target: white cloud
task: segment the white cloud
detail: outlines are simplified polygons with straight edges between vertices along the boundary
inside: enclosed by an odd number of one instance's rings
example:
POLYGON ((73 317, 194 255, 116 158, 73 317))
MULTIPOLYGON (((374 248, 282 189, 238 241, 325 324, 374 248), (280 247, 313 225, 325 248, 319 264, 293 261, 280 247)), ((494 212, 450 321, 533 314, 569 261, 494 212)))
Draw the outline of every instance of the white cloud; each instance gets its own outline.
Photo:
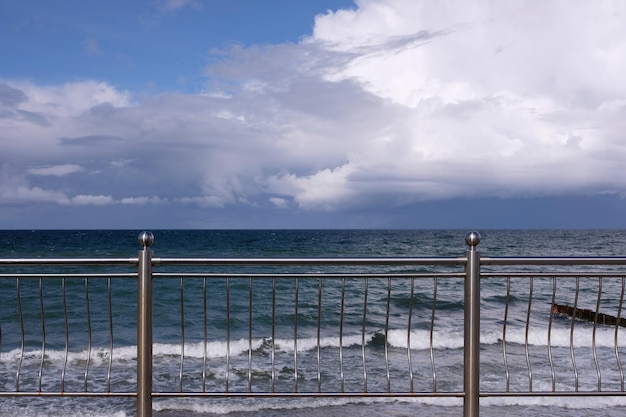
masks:
POLYGON ((285 209, 289 207, 289 202, 287 199, 276 197, 270 197, 269 200, 274 206, 278 208, 285 209))
MULTIPOLYGON (((360 0, 356 8, 317 16, 312 35, 297 44, 234 47, 218 52, 219 60, 207 67, 207 90, 198 94, 170 93, 137 98, 104 82, 86 81, 47 87, 13 79, 0 84, 0 164, 23 167, 30 182, 1 189, 14 200, 52 202, 59 204, 182 204, 217 209, 235 205, 326 210, 400 205, 422 200, 475 196, 540 196, 570 193, 625 193, 626 179, 622 166, 626 156, 626 84, 621 80, 626 72, 626 3, 619 1, 593 2, 462 1, 360 0), (82 169, 90 175, 68 175, 82 169)), ((169 2, 171 9, 184 7, 187 2, 169 2)))
POLYGON ((99 195, 77 195, 71 199, 71 205, 111 205, 114 201, 111 196, 99 195))
POLYGON ((274 193, 293 196, 298 205, 305 209, 311 209, 332 210, 343 205, 349 205, 350 198, 358 195, 349 182, 349 176, 355 171, 352 166, 348 164, 334 169, 326 169, 319 171, 312 175, 304 176, 297 176, 293 174, 287 174, 275 176, 268 179, 269 190, 274 193))
POLYGON ((31 185, 25 175, 18 173, 16 169, 6 164, 0 167, 0 201, 6 205, 41 203, 66 204, 69 201, 64 193, 57 191, 44 189, 40 187, 31 185))
POLYGON ((137 205, 158 204, 165 204, 168 202, 156 196, 152 197, 129 197, 123 198, 118 202, 125 205, 137 205))
POLYGON ((128 166, 129 164, 133 162, 133 160, 129 160, 121 159, 119 160, 111 161, 110 164, 112 167, 121 168, 128 166))
POLYGON ((55 176, 59 177, 75 173, 82 172, 83 168, 79 165, 73 164, 64 164, 62 165, 58 165, 28 169, 27 172, 32 175, 47 176, 55 176))
POLYGON ((4 204, 14 205, 15 204, 49 203, 62 204, 68 204, 69 202, 66 196, 61 192, 43 189, 39 187, 31 187, 20 185, 11 188, 4 186, 0 189, 0 196, 4 204))
POLYGON ((9 84, 14 88, 20 90, 28 98, 18 106, 22 110, 33 112, 59 119, 77 116, 87 110, 99 105, 105 104, 115 107, 125 107, 131 105, 131 97, 128 91, 119 91, 112 86, 104 82, 88 81, 66 83, 58 86, 40 86, 27 81, 13 81, 9 84))

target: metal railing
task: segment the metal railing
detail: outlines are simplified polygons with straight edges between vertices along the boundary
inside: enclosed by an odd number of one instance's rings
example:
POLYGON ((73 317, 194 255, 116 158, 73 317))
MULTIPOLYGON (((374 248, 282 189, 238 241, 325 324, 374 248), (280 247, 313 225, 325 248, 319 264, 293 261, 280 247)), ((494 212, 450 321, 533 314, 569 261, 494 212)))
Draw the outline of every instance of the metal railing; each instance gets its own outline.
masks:
POLYGON ((480 397, 555 396, 625 396, 621 339, 626 257, 483 257, 477 249, 481 235, 471 231, 465 240, 469 248, 464 256, 441 258, 158 258, 152 253, 153 234, 144 231, 138 238, 142 248, 137 257, 113 259, 0 259, 0 287, 12 302, 0 308, 0 397, 136 397, 138 416, 151 416, 154 398, 207 397, 462 397, 465 416, 478 416, 480 397), (463 322, 458 345, 442 343, 438 330, 446 331, 463 322), (480 365, 501 369, 502 384, 481 380, 480 365), (481 322, 501 325, 497 335, 481 335, 481 322), (590 324, 583 324, 576 314, 592 304, 590 324), (135 381, 119 375, 121 368, 136 367, 135 381), (119 354, 116 348, 137 345, 134 354, 119 354), (174 351, 160 352, 174 337, 179 340, 174 351), (488 298, 501 299, 502 311, 487 304, 488 298), (605 315, 608 310, 616 321, 611 325, 602 325, 605 315), (571 318, 557 309, 560 304, 569 304, 571 318), (119 316, 130 309, 137 312, 134 317, 119 316), (481 343, 492 347, 481 356, 481 343), (127 306, 129 294, 137 305, 127 306), (114 362, 121 355, 124 363, 114 362), (440 295, 444 286, 447 296, 440 295))

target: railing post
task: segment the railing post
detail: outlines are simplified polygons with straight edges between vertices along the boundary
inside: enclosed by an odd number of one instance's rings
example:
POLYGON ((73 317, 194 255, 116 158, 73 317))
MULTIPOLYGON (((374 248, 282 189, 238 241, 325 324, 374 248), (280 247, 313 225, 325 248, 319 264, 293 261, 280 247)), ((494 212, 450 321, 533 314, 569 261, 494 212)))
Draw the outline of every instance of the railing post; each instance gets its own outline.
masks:
POLYGON ((470 249, 466 251, 467 261, 465 268, 464 319, 464 413, 464 417, 479 417, 479 398, 480 390, 479 386, 480 376, 479 370, 480 364, 480 252, 475 249, 480 242, 480 234, 476 232, 471 232, 466 235, 465 240, 470 249))
POLYGON ((153 315, 152 311, 153 305, 152 297, 153 293, 152 282, 152 258, 153 252, 149 248, 154 241, 154 237, 152 233, 148 232, 142 232, 139 236, 139 242, 143 247, 138 256, 138 294, 137 317, 137 417, 152 417, 152 358, 153 336, 152 331, 153 319, 153 315))

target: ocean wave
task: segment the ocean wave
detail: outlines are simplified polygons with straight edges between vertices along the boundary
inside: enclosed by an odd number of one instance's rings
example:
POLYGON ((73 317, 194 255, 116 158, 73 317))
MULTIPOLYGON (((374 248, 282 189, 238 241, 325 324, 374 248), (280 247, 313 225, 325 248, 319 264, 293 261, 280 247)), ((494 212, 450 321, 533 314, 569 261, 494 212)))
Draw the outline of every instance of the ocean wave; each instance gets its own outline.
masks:
MULTIPOLYGON (((550 333, 547 327, 530 327, 528 331, 528 345, 540 346, 569 347, 570 343, 574 347, 591 347, 594 342, 594 333, 592 327, 580 327, 571 332, 570 328, 552 328, 550 333), (550 335, 550 340, 547 339, 550 335)), ((608 327, 596 328, 595 337, 595 346, 605 348, 615 348, 615 328, 608 327)), ((507 331, 506 336, 506 341, 511 343, 522 344, 526 344, 526 331, 522 328, 518 328, 507 331)))
MULTIPOLYGON (((382 330, 360 334, 326 337, 305 337, 296 339, 290 338, 279 338, 274 341, 273 348, 277 351, 291 353, 296 349, 299 353, 328 348, 347 348, 364 345, 384 346, 385 341, 390 347, 406 349, 410 344, 411 350, 424 350, 432 348, 437 349, 462 349, 464 344, 464 337, 462 329, 440 329, 432 332, 432 342, 430 329, 423 330, 393 329, 386 332, 382 330)), ((500 343, 504 340, 511 344, 539 346, 551 346, 556 348, 573 347, 591 347, 594 343, 597 348, 615 348, 615 328, 597 328, 594 336, 593 327, 580 327, 571 332, 570 328, 552 328, 550 334, 545 326, 529 327, 527 334, 525 328, 516 328, 508 329, 505 336, 501 330, 482 331, 480 339, 481 344, 490 345, 500 343)), ((272 338, 243 338, 229 341, 218 341, 200 342, 185 343, 184 347, 179 343, 154 343, 153 354, 155 358, 183 355, 187 358, 207 359, 235 356, 247 354, 249 350, 269 352, 272 348, 272 338)), ((68 364, 84 362, 89 358, 91 364, 96 366, 107 364, 112 356, 116 362, 135 361, 137 357, 137 346, 114 347, 112 353, 109 348, 97 347, 90 350, 71 351, 48 349, 44 350, 44 360, 61 363, 67 360, 68 364)), ((0 362, 8 363, 18 361, 22 353, 20 349, 14 349, 10 351, 0 353, 0 362)), ((24 350, 23 355, 24 360, 41 360, 42 349, 24 350)))

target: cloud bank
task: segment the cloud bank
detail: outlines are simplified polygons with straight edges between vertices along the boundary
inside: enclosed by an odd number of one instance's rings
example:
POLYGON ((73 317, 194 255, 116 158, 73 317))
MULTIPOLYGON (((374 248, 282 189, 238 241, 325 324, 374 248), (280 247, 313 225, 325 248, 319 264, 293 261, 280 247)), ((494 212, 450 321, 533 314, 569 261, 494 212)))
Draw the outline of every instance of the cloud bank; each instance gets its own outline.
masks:
MULTIPOLYGON (((312 33, 300 42, 276 45, 234 46, 215 51, 205 69, 206 88, 196 94, 170 92, 147 96, 120 90, 104 81, 74 81, 61 85, 42 85, 26 80, 0 80, 0 204, 18 206, 22 204, 91 205, 166 205, 220 208, 235 206, 332 212, 406 206, 417 202, 467 197, 524 197, 589 194, 624 194, 626 187, 626 82, 626 3, 619 1, 588 2, 572 1, 535 2, 360 0, 352 10, 341 10, 317 16, 312 33)), ((169 1, 162 3, 175 10, 192 2, 169 1)))

